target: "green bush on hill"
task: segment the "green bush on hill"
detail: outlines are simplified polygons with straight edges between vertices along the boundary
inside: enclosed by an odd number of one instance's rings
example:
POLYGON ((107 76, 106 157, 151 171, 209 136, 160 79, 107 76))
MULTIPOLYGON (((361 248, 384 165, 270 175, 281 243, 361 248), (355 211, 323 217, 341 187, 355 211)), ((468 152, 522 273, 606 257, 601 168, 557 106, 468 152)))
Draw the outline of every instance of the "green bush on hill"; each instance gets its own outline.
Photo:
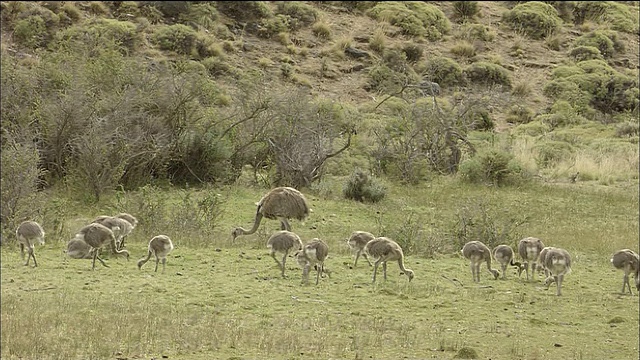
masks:
POLYGON ((503 20, 515 30, 521 31, 532 39, 542 39, 556 32, 562 24, 561 20, 556 9, 551 5, 536 1, 521 3, 503 14, 503 20))
POLYGON ((614 30, 629 33, 638 33, 638 28, 639 22, 637 9, 621 3, 613 1, 575 1, 574 18, 575 24, 582 24, 586 19, 601 24, 608 24, 614 30))
POLYGON ((455 60, 448 57, 432 57, 426 63, 424 73, 425 73, 425 77, 431 81, 438 83, 442 87, 448 87, 460 85, 464 82, 464 77, 462 68, 455 60))
POLYGON ((507 88, 511 88, 511 77, 508 71, 503 67, 497 64, 480 61, 472 64, 463 70, 464 76, 472 83, 490 86, 497 85, 501 85, 507 88))
POLYGON ((189 55, 193 53, 195 48, 197 35, 194 29, 182 24, 168 25, 162 25, 157 27, 152 37, 152 41, 162 50, 167 50, 174 51, 179 54, 185 55, 189 55))
POLYGON ((512 154, 502 150, 491 148, 479 152, 473 157, 462 162, 459 169, 459 174, 463 181, 480 184, 490 184, 495 186, 499 186, 516 184, 524 179, 524 170, 520 163, 516 160, 512 154))
POLYGON ((366 12, 368 15, 380 21, 386 21, 403 29, 404 33, 413 36, 423 36, 433 41, 441 39, 443 35, 448 34, 451 29, 451 23, 444 14, 437 6, 423 2, 413 1, 402 2, 390 1, 388 2, 380 2, 366 12))
POLYGON ((604 59, 600 51, 597 47, 589 46, 583 46, 581 45, 571 49, 568 53, 569 56, 578 62, 588 60, 602 60, 604 59))
POLYGON ((130 53, 136 50, 142 42, 142 34, 138 33, 136 25, 128 21, 121 21, 114 19, 102 19, 98 18, 82 24, 75 25, 61 31, 56 34, 56 39, 59 45, 63 45, 68 42, 84 43, 96 48, 105 47, 109 44, 114 43, 118 46, 123 53, 130 53))
POLYGON ((576 40, 575 45, 578 46, 588 46, 597 48, 602 56, 609 58, 613 57, 616 53, 624 51, 624 45, 617 39, 617 33, 613 31, 595 30, 581 36, 576 40))

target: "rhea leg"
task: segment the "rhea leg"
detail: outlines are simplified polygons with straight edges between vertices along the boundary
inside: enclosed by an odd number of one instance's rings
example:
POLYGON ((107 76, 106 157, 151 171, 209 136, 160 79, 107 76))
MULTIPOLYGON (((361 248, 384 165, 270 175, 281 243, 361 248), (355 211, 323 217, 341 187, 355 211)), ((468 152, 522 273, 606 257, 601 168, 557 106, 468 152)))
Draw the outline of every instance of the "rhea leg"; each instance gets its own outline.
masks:
POLYGON ((354 264, 354 267, 357 266, 357 262, 359 257, 360 257, 361 253, 361 250, 358 250, 356 253, 354 264))
POLYGON ((158 266, 160 260, 158 256, 156 256, 155 264, 155 268, 154 272, 157 272, 158 266))
POLYGON ((289 224, 287 219, 285 218, 280 218, 281 224, 281 230, 291 231, 291 229, 290 224, 289 224))
POLYGON ((387 262, 385 261, 381 264, 383 264, 383 271, 384 279, 386 282, 387 278, 387 262))
POLYGON ((18 244, 20 245, 21 259, 24 259, 24 244, 22 243, 18 244))
POLYGON ((323 267, 322 265, 318 266, 317 267, 317 272, 316 281, 316 285, 318 285, 320 276, 322 271, 323 267))
POLYGON ((555 282, 556 280, 557 290, 556 295, 559 296, 561 296, 561 287, 564 275, 557 275, 559 276, 554 276, 555 282))
POLYGON ((382 259, 380 259, 376 261, 374 265, 373 277, 373 281, 371 282, 375 283, 376 279, 377 270, 379 265, 382 261, 382 259))
POLYGON ((162 273, 166 272, 165 271, 166 263, 166 260, 167 262, 166 257, 162 259, 162 263, 163 267, 162 273))
POLYGON ((502 274, 502 279, 505 280, 506 280, 506 272, 507 264, 505 263, 503 264, 501 264, 502 274))
POLYGON ((284 255, 282 261, 282 276, 284 279, 285 275, 285 269, 286 259, 288 254, 288 250, 284 255))
POLYGON ((282 269, 282 266, 279 261, 276 257, 275 255, 275 251, 272 251, 270 255, 278 265, 279 268, 282 269))

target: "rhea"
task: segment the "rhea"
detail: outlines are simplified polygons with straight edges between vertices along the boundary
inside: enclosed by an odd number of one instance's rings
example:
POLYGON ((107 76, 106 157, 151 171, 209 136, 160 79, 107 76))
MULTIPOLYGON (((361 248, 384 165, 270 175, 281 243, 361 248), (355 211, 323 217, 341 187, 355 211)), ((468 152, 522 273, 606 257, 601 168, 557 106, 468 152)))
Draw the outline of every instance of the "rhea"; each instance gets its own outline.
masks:
POLYGON ((287 219, 296 219, 301 221, 307 218, 311 210, 305 197, 300 191, 290 187, 278 187, 273 189, 263 196, 260 201, 256 203, 257 208, 253 226, 249 231, 239 226, 232 231, 233 240, 242 235, 249 235, 256 232, 263 217, 273 220, 278 219, 281 223, 281 230, 291 231, 291 227, 287 219))
MULTIPOLYGON (((70 257, 74 259, 90 259, 93 257, 93 253, 94 249, 90 246, 83 240, 78 238, 74 238, 67 243, 67 247, 65 253, 70 257)), ((101 263, 105 266, 107 264, 101 263)))
POLYGON ((640 258, 638 254, 633 251, 629 249, 623 249, 615 252, 612 256, 610 260, 613 266, 617 269, 624 271, 623 284, 621 293, 625 293, 626 288, 628 288, 630 294, 632 295, 632 291, 629 282, 629 274, 633 274, 635 277, 636 286, 638 289, 640 282, 638 276, 640 264, 640 258))
POLYGON ((488 271, 493 275, 494 279, 498 279, 499 273, 497 270, 491 268, 491 251, 485 244, 480 241, 470 241, 464 245, 461 251, 463 256, 470 261, 470 265, 472 276, 474 282, 480 282, 480 266, 484 261, 487 265, 488 271))
POLYGON ((25 246, 28 253, 27 260, 23 266, 28 266, 31 258, 33 258, 34 267, 37 267, 37 263, 34 251, 35 245, 37 243, 41 245, 45 243, 44 237, 45 233, 41 225, 34 221, 25 221, 20 224, 16 230, 16 236, 19 243, 20 244, 21 258, 24 259, 25 246))
POLYGON ((303 268, 302 278, 302 282, 308 284, 309 282, 309 273, 312 266, 315 266, 317 272, 316 277, 316 285, 318 285, 321 274, 324 270, 324 262, 328 255, 329 248, 325 242, 317 238, 311 239, 311 241, 304 245, 303 249, 297 252, 295 256, 299 265, 303 268))
POLYGON ((95 270, 95 262, 97 258, 105 267, 108 267, 100 257, 98 253, 105 245, 110 244, 111 248, 112 254, 119 256, 124 256, 129 260, 129 252, 126 250, 118 250, 116 246, 116 240, 113 231, 107 227, 98 223, 92 223, 82 228, 76 235, 76 238, 83 241, 93 249, 93 255, 92 270, 95 270))
POLYGON ((103 225, 112 230, 116 239, 116 249, 121 250, 124 245, 123 241, 124 237, 131 233, 133 226, 130 222, 122 218, 102 215, 96 218, 93 222, 103 225))
POLYGON ((502 244, 497 246, 492 250, 492 254, 495 260, 501 265, 502 273, 502 279, 506 281, 506 269, 508 265, 516 267, 518 272, 519 277, 523 269, 521 262, 513 262, 514 254, 513 250, 511 246, 502 244))
POLYGON ((532 271, 531 278, 532 281, 535 276, 536 264, 539 255, 543 248, 545 247, 543 243, 540 239, 532 237, 528 237, 521 240, 518 245, 518 252, 520 256, 523 260, 524 269, 526 273, 528 282, 530 278, 529 275, 529 267, 531 266, 532 271))
POLYGON ((364 253, 375 260, 374 264, 372 284, 374 282, 375 284, 378 266, 382 263, 383 269, 384 280, 387 280, 387 261, 397 261, 400 269, 404 274, 408 276, 409 282, 414 278, 414 272, 410 269, 404 267, 404 255, 401 246, 396 242, 386 237, 377 237, 367 243, 364 249, 364 253))
POLYGON ((366 259, 370 266, 372 266, 371 262, 367 256, 363 251, 367 243, 375 238, 374 234, 364 231, 354 231, 347 240, 347 243, 352 252, 355 252, 355 256, 354 267, 357 265, 357 261, 361 255, 366 259))
POLYGON ((571 272, 571 256, 565 249, 552 247, 546 253, 544 259, 544 265, 551 275, 546 278, 545 283, 548 290, 551 282, 555 282, 557 288, 556 293, 557 297, 561 295, 561 289, 564 276, 571 272))
POLYGON ((270 255, 276 262, 281 270, 282 277, 285 277, 285 271, 286 259, 289 253, 292 249, 301 250, 303 246, 302 242, 299 236, 291 231, 282 230, 273 234, 267 241, 267 248, 270 249, 270 255), (277 252, 284 253, 281 263, 276 257, 277 252))
POLYGON ((137 264, 139 271, 141 268, 151 257, 153 254, 155 257, 155 268, 154 272, 157 272, 160 259, 162 262, 162 272, 165 273, 165 267, 167 259, 167 255, 174 249, 174 245, 169 237, 165 235, 157 235, 151 239, 148 246, 148 250, 147 257, 140 259, 137 264))

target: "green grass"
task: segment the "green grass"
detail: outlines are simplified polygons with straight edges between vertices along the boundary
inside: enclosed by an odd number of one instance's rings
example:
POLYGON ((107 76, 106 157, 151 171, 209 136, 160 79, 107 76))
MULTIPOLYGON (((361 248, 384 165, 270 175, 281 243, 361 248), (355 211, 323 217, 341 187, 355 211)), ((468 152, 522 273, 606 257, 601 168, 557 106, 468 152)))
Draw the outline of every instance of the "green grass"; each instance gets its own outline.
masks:
MULTIPOLYGON (((280 226, 276 221, 264 220, 258 233, 231 241, 231 229, 238 225, 247 227, 253 220, 254 204, 266 190, 233 186, 219 191, 228 203, 219 228, 209 237, 180 233, 180 229, 165 229, 177 247, 168 259, 166 273, 153 273, 153 260, 138 271, 134 262, 145 254, 151 234, 141 225, 127 241, 132 260, 109 258, 110 269, 99 266, 91 272, 91 261, 66 259, 61 251, 74 229, 60 238, 48 236, 46 245, 35 248, 39 268, 24 267, 14 242, 1 246, 2 319, 2 359, 158 358, 165 355, 170 359, 275 359, 432 358, 451 359, 462 347, 474 348, 482 359, 634 359, 638 357, 638 296, 620 295, 622 272, 612 268, 609 259, 614 250, 627 247, 638 251, 638 183, 606 186, 584 183, 560 185, 531 185, 520 188, 489 189, 443 179, 420 186, 391 186, 385 200, 375 204, 362 204, 340 199, 340 181, 328 180, 322 197, 306 192, 314 212, 304 224, 292 220, 292 227, 305 241, 318 236, 331 246, 327 265, 333 272, 318 285, 301 286, 301 270, 289 257, 286 279, 282 279, 265 246, 267 237, 280 226), (555 287, 545 290, 539 274, 530 284, 510 269, 507 281, 491 280, 485 267, 479 285, 472 283, 468 262, 455 253, 426 258, 416 253, 406 253, 406 266, 417 274, 410 284, 394 264, 389 264, 388 281, 371 285, 371 269, 362 258, 357 268, 349 267, 353 260, 343 240, 354 230, 395 233, 410 214, 419 220, 419 230, 437 233, 450 226, 461 206, 480 201, 503 216, 529 214, 530 220, 519 229, 523 235, 540 237, 547 245, 565 247, 574 257, 573 272, 565 278, 562 297, 555 297, 555 287)), ((67 224, 76 224, 79 216, 89 218, 102 212, 103 203, 67 218, 67 224)))

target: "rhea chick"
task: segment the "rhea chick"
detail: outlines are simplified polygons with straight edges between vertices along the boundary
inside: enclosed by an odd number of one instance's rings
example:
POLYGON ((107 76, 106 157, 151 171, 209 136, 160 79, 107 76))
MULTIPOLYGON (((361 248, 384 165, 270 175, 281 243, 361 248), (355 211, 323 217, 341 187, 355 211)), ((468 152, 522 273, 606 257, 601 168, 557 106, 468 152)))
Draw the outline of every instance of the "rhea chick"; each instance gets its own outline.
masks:
POLYGON ((160 259, 162 262, 162 267, 163 265, 162 273, 164 273, 167 259, 167 255, 174 249, 174 245, 169 237, 165 235, 157 235, 150 240, 148 247, 148 253, 146 258, 140 259, 137 264, 139 271, 141 268, 151 257, 153 254, 155 257, 155 268, 154 272, 157 272, 160 259))
POLYGON ((37 267, 36 257, 34 252, 35 244, 37 243, 41 245, 45 243, 44 237, 45 233, 41 225, 34 221, 25 221, 20 224, 16 230, 16 236, 20 245, 21 256, 24 260, 24 249, 27 248, 28 255, 27 260, 24 266, 28 266, 31 258, 33 257, 34 267, 37 267))
POLYGON ((463 256, 469 260, 470 260, 470 265, 472 276, 474 282, 480 282, 480 266, 484 261, 487 265, 488 271, 493 275, 494 279, 498 279, 499 273, 497 270, 491 268, 491 251, 485 244, 479 241, 471 241, 466 243, 461 251, 463 256))
POLYGON ((371 262, 364 251, 364 248, 368 242, 374 239, 375 237, 374 235, 368 232, 364 231, 354 231, 347 240, 347 243, 352 252, 355 252, 355 256, 354 267, 355 267, 360 256, 361 255, 366 259, 370 266, 372 266, 371 262))
POLYGON ((386 237, 378 237, 365 244, 364 253, 375 260, 374 264, 373 277, 372 283, 375 283, 378 266, 382 263, 383 269, 384 280, 387 281, 387 261, 397 261, 400 269, 404 274, 408 276, 409 282, 414 278, 414 272, 410 269, 404 267, 404 256, 403 251, 399 244, 392 240, 386 237))
POLYGON ((315 267, 317 272, 316 279, 316 285, 318 284, 321 273, 324 272, 324 262, 327 257, 329 249, 327 244, 323 241, 317 238, 314 238, 304 246, 302 250, 298 251, 295 256, 299 265, 303 268, 302 282, 308 284, 309 280, 309 273, 311 266, 315 267))

